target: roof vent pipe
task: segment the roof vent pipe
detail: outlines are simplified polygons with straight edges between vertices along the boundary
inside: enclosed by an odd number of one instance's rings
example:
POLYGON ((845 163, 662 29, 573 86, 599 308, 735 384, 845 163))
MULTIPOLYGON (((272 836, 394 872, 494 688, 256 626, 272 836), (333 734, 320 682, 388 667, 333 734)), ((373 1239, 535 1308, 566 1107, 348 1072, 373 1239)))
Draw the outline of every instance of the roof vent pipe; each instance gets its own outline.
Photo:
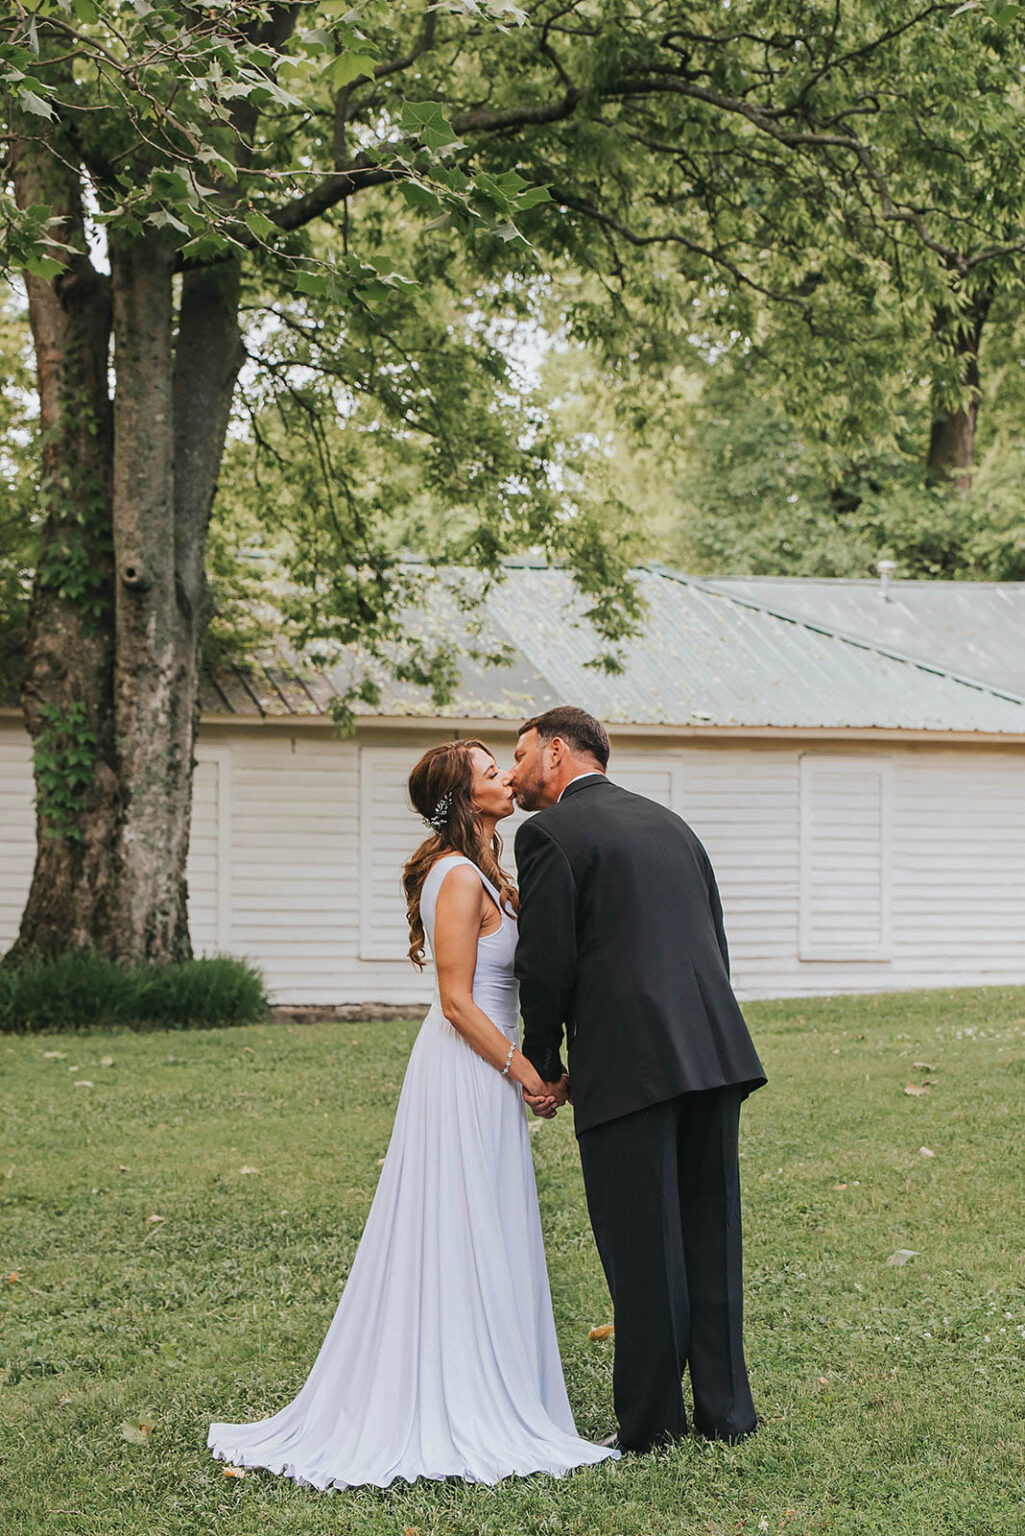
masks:
POLYGON ((882 600, 886 602, 890 601, 889 591, 890 581, 897 569, 895 560, 881 559, 876 563, 876 569, 880 577, 880 593, 882 600))

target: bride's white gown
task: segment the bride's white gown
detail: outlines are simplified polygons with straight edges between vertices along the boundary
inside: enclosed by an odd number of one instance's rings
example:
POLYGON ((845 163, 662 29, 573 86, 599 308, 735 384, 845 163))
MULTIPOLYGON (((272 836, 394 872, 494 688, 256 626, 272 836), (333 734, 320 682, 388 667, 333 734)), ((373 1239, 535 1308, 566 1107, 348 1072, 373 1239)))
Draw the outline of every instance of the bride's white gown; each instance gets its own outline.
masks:
MULTIPOLYGON (((387 1156, 353 1267, 326 1338, 303 1388, 291 1403, 269 1419, 249 1424, 213 1423, 207 1441, 216 1456, 249 1467, 264 1467, 318 1488, 389 1484, 396 1479, 453 1477, 490 1484, 512 1474, 556 1473, 618 1454, 578 1438, 570 1410, 557 1347, 525 1110, 518 1086, 480 1058, 444 1018, 436 992, 409 1059, 387 1156)), ((480 939, 473 988, 474 999, 511 1042, 518 1040, 518 994, 513 972, 516 920, 507 912, 498 931, 480 939)), ((436 862, 422 886, 421 913, 432 948, 437 892, 450 869, 469 860, 452 854, 436 862)), ((476 870, 497 905, 500 893, 476 870)))

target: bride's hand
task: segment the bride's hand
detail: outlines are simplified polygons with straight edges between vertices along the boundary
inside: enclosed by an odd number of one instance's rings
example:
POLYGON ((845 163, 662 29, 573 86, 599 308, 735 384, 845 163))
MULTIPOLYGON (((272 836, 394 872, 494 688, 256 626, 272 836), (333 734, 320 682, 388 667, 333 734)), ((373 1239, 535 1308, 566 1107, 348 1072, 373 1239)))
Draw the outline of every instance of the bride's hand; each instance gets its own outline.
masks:
POLYGON ((533 1068, 529 1068, 521 1083, 524 1099, 535 1115, 542 1118, 553 1118, 557 1108, 556 1101, 543 1081, 533 1068))
POLYGON ((537 1095, 529 1093, 525 1087, 522 1093, 525 1101, 536 1117, 549 1119, 554 1118, 557 1112, 557 1104, 553 1097, 543 1092, 537 1095))

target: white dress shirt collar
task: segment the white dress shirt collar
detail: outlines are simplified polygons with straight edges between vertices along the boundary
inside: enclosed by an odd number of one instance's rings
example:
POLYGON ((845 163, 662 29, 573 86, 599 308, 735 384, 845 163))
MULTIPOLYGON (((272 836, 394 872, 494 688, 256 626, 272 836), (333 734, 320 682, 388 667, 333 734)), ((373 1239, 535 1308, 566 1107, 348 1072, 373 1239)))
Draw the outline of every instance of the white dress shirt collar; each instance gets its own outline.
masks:
POLYGON ((592 770, 577 775, 566 784, 557 799, 561 800, 562 796, 571 784, 578 782, 581 779, 589 777, 606 777, 603 773, 596 770, 592 770))

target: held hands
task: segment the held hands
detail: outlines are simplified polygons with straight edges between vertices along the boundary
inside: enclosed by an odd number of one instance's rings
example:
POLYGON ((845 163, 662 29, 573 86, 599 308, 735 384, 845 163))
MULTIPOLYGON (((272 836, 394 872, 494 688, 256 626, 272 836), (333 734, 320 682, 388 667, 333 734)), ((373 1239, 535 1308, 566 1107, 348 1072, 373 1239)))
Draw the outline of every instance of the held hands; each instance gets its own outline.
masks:
POLYGON ((554 1119, 556 1112, 568 1102, 572 1102, 569 1090, 569 1078, 565 1073, 556 1083, 544 1084, 538 1076, 537 1082, 523 1086, 524 1100, 538 1118, 554 1119))

